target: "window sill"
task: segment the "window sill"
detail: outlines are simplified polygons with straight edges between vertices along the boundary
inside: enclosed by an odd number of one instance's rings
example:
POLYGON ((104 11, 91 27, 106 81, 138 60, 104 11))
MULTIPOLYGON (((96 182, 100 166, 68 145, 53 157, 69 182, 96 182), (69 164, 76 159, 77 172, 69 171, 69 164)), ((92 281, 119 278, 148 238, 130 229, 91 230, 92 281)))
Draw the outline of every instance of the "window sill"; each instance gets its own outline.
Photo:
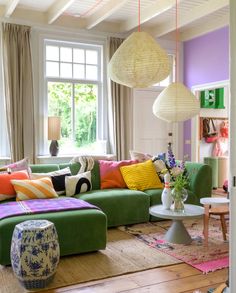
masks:
POLYGON ((9 157, 0 157, 0 165, 6 165, 11 163, 11 158, 9 157))
MULTIPOLYGON (((75 157, 75 155, 64 155, 54 156, 47 155, 43 156, 37 156, 36 160, 36 164, 40 164, 61 163, 68 163, 71 159, 75 157)), ((90 156, 97 160, 116 160, 116 156, 113 154, 95 155, 88 155, 90 154, 82 155, 83 154, 77 156, 90 156)))

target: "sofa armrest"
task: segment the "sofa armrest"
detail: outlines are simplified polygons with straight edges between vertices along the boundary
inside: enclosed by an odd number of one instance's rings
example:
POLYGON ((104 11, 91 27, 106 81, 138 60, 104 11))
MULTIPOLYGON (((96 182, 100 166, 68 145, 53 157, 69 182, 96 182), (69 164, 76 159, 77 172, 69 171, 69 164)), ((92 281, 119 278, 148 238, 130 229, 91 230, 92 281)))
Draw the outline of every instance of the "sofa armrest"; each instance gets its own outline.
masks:
POLYGON ((210 197, 212 192, 212 170, 210 166, 205 164, 193 162, 186 162, 185 164, 188 175, 189 175, 190 183, 189 189, 199 198, 199 204, 200 202, 200 198, 205 197, 210 197))

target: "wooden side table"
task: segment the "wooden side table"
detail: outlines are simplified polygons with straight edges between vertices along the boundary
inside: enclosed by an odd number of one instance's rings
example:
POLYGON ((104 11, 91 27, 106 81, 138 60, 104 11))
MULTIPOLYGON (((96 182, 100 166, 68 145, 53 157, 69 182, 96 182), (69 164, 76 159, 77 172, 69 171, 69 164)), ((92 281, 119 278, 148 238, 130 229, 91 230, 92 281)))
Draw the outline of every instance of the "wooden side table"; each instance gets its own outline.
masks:
POLYGON ((216 215, 220 217, 221 225, 222 229, 223 239, 226 240, 227 227, 226 224, 225 219, 225 215, 229 215, 229 210, 228 206, 229 202, 229 199, 221 197, 205 197, 207 198, 202 198, 200 199, 200 203, 204 205, 204 224, 203 233, 205 240, 205 244, 208 245, 208 239, 209 231, 208 233, 209 227, 209 219, 211 215, 216 215))

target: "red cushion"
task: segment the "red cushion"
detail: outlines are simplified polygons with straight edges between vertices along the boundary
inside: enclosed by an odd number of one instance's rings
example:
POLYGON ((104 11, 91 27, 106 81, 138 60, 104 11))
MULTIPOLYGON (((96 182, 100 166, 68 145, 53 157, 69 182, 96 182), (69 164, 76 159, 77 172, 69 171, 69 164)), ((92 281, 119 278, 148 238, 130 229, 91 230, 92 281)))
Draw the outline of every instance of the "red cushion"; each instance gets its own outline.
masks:
POLYGON ((113 161, 99 160, 100 176, 101 183, 100 184, 100 188, 102 189, 115 188, 127 188, 127 186, 120 171, 120 167, 129 165, 134 164, 138 162, 137 160, 133 160, 113 161))
POLYGON ((25 179, 29 179, 29 177, 27 171, 17 171, 19 172, 14 172, 10 174, 6 173, 0 174, 0 201, 2 201, 16 196, 16 193, 14 188, 11 182, 12 179, 20 179, 18 180, 25 179))

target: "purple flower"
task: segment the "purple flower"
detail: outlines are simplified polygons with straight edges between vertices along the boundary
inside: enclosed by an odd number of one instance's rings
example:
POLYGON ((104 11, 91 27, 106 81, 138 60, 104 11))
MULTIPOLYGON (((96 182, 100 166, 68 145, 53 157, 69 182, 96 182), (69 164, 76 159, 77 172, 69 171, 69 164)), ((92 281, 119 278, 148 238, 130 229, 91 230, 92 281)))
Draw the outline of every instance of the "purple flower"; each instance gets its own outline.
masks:
POLYGON ((171 143, 168 143, 168 149, 167 147, 168 157, 168 163, 170 168, 176 167, 177 166, 176 163, 174 155, 172 150, 171 143))

